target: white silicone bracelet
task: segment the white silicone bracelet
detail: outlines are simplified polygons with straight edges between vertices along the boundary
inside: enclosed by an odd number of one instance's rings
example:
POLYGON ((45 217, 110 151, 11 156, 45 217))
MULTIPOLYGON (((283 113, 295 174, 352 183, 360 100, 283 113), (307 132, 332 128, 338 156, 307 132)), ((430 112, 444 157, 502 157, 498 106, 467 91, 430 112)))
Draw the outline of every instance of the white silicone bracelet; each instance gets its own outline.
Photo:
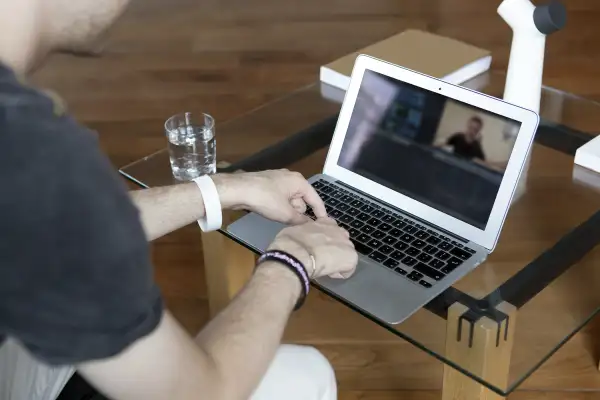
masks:
POLYGON ((216 186, 209 175, 203 175, 193 180, 197 185, 202 195, 204 204, 205 212, 204 217, 198 220, 198 223, 201 229, 205 232, 215 231, 221 228, 222 224, 222 210, 220 200, 216 186))

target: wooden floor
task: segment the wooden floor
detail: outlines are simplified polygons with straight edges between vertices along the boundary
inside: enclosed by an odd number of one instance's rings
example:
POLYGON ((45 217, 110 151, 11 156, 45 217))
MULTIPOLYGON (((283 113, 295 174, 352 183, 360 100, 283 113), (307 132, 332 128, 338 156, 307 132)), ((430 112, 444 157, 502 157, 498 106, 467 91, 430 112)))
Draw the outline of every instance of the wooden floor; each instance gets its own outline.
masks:
MULTIPOLYGON (((116 28, 101 57, 90 59, 56 58, 35 76, 35 81, 61 93, 81 121, 100 132, 102 145, 117 167, 164 147, 161 125, 169 115, 185 110, 205 111, 223 121, 317 79, 319 66, 337 57, 407 28, 420 28, 461 39, 493 51, 495 69, 506 68, 511 33, 494 11, 500 1, 482 0, 164 0, 137 0, 116 28)), ((306 310, 293 319, 286 339, 317 345, 332 360, 339 376, 341 399, 350 400, 426 400, 439 398, 442 368, 440 364, 410 345, 393 337, 339 305, 318 295, 312 295, 306 310), (329 314, 335 312, 336 325, 322 324, 329 314)), ((567 29, 548 40, 545 84, 600 100, 600 2, 596 0, 568 0, 569 21, 567 29)), ((170 308, 189 330, 198 331, 208 319, 199 230, 192 226, 154 242, 153 251, 157 277, 170 308)), ((523 385, 523 390, 510 398, 517 400, 600 399, 600 375, 595 368, 598 355, 591 343, 600 344, 600 330, 589 328, 576 337, 523 385)))

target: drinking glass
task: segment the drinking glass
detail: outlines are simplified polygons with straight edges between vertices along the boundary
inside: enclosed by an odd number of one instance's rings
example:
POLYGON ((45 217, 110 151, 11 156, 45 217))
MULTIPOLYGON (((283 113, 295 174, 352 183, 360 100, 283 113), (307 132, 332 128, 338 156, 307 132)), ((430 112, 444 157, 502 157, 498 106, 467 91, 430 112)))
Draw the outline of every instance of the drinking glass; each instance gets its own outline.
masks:
POLYGON ((185 112, 171 117, 165 122, 165 132, 168 139, 168 145, 171 167, 173 175, 177 180, 188 181, 203 175, 216 173, 216 146, 214 120, 209 114, 185 112))

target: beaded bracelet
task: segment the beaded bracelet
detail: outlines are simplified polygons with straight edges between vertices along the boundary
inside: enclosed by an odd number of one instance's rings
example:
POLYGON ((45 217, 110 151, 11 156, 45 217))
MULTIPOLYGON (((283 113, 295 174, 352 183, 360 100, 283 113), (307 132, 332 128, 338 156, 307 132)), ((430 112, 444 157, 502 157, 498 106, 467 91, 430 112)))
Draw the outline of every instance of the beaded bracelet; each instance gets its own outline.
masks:
POLYGON ((310 288, 310 280, 305 267, 300 261, 293 256, 283 251, 274 250, 265 252, 258 260, 256 265, 257 267, 264 262, 271 261, 282 264, 290 269, 300 279, 302 286, 302 291, 298 300, 293 310, 298 310, 303 305, 310 288))

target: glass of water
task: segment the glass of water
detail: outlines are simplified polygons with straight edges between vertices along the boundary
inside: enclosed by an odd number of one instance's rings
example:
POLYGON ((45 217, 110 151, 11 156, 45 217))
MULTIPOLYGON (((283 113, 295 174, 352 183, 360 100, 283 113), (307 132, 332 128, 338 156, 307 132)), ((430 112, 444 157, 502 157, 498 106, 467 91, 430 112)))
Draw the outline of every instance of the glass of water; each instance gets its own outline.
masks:
POLYGON ((201 113, 194 113, 187 112, 175 115, 168 119, 165 124, 165 132, 168 139, 168 144, 172 173, 175 178, 182 181, 188 181, 203 175, 216 173, 216 146, 214 120, 210 115, 201 113))

